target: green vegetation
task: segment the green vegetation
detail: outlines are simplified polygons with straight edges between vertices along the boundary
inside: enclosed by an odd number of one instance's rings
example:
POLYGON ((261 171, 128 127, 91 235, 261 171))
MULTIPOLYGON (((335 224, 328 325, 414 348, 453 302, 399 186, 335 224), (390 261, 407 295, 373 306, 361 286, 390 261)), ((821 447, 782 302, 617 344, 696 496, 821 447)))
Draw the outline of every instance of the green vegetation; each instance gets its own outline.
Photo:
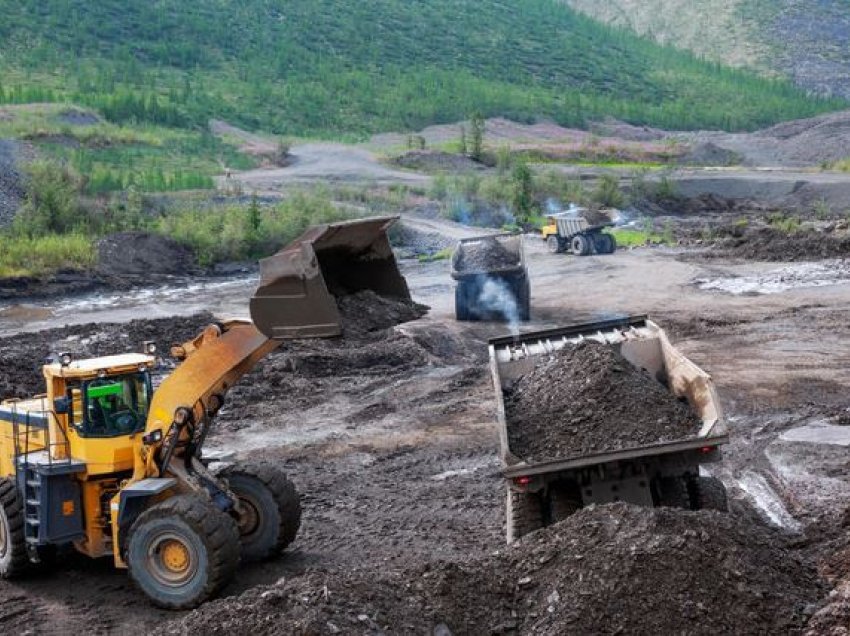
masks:
POLYGON ((426 263, 431 262, 442 260, 447 260, 451 258, 453 253, 453 248, 445 248, 430 254, 422 254, 418 256, 418 261, 422 263, 426 263))
POLYGON ((787 234, 793 234, 797 232, 801 229, 801 221, 798 217, 781 213, 775 213, 768 218, 770 226, 780 232, 787 234))
POLYGON ((254 201, 248 205, 235 205, 214 209, 191 206, 162 217, 155 222, 152 229, 188 245, 194 249, 200 265, 209 265, 219 261, 236 260, 252 260, 269 254, 297 237, 310 225, 345 219, 347 215, 340 211, 327 196, 321 193, 299 191, 276 205, 260 206, 254 201))
POLYGON ((309 136, 360 135, 387 129, 413 130, 428 124, 464 119, 471 111, 529 121, 545 115, 572 127, 609 115, 635 123, 674 128, 749 129, 846 106, 842 100, 815 100, 786 83, 701 61, 689 54, 658 45, 586 18, 553 0, 433 0, 427 4, 397 0, 315 0, 297 3, 278 0, 246 0, 239 3, 162 1, 150 3, 109 0, 88 4, 72 0, 0 0, 0 103, 71 101, 95 108, 111 122, 202 128, 211 116, 280 134, 309 136))
POLYGON ((673 238, 666 233, 660 234, 650 229, 641 229, 615 228, 609 231, 616 239, 618 246, 625 247, 640 247, 650 245, 672 245, 674 242, 673 238))
POLYGON ((34 237, 19 236, 13 237, 3 237, 3 248, 0 252, 0 277, 41 276, 64 268, 87 269, 94 266, 96 257, 91 238, 83 234, 73 233, 69 234, 34 237))

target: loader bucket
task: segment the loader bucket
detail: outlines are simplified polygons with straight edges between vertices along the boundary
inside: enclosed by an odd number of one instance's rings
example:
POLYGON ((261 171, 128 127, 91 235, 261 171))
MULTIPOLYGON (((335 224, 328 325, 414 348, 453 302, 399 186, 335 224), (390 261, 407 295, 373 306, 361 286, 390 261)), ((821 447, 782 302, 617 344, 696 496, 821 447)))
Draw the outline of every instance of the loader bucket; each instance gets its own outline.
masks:
POLYGON ((379 295, 410 299, 407 283, 399 271, 386 231, 399 217, 381 217, 312 227, 278 253, 260 261, 261 283, 250 302, 250 315, 257 328, 267 337, 278 340, 287 339, 339 336, 342 332, 341 318, 336 303, 336 297, 370 289, 379 295))

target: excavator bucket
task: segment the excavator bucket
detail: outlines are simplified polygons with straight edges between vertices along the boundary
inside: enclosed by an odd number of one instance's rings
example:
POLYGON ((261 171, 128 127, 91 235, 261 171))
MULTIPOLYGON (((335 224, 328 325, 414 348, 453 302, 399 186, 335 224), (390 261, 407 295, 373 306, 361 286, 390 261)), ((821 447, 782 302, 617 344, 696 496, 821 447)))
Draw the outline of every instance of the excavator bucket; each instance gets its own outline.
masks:
POLYGON ((388 229, 399 217, 382 217, 315 226, 273 256, 260 261, 261 283, 250 302, 250 313, 255 326, 266 336, 275 340, 337 336, 342 334, 341 318, 336 302, 337 297, 369 289, 382 296, 410 299, 410 293, 406 282, 399 270, 387 236, 388 229))

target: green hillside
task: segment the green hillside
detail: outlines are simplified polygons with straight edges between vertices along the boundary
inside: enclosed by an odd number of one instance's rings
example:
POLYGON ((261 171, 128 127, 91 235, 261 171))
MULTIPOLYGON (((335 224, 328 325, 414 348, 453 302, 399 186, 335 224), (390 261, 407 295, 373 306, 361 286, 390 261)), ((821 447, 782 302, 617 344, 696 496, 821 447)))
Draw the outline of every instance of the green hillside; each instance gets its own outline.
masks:
POLYGON ((812 100, 791 85, 694 59, 690 54, 661 46, 598 23, 553 0, 432 0, 423 3, 406 0, 249 0, 199 0, 189 3, 176 0, 0 0, 0 102, 71 101, 96 108, 111 122, 149 122, 171 127, 200 127, 212 116, 281 134, 312 136, 361 136, 374 131, 416 129, 428 124, 462 119, 474 110, 521 120, 548 116, 565 125, 583 125, 587 120, 610 115, 635 123, 674 128, 750 129, 846 106, 844 101, 812 100))
POLYGON ((626 28, 657 41, 694 52, 702 57, 734 66, 750 68, 771 76, 786 76, 804 89, 823 95, 836 95, 850 98, 850 78, 846 72, 850 59, 850 3, 846 0, 677 0, 560 0, 572 8, 605 23, 626 28))

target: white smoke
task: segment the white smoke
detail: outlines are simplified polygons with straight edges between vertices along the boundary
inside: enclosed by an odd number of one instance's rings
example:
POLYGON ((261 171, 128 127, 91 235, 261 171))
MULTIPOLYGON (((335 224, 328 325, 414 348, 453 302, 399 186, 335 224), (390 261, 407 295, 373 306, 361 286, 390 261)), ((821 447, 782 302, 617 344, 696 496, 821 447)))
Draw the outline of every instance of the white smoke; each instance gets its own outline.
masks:
POLYGON ((520 322, 519 309, 515 296, 508 284, 503 279, 487 278, 482 286, 478 301, 479 308, 489 314, 502 316, 509 326, 512 335, 518 335, 520 322))

